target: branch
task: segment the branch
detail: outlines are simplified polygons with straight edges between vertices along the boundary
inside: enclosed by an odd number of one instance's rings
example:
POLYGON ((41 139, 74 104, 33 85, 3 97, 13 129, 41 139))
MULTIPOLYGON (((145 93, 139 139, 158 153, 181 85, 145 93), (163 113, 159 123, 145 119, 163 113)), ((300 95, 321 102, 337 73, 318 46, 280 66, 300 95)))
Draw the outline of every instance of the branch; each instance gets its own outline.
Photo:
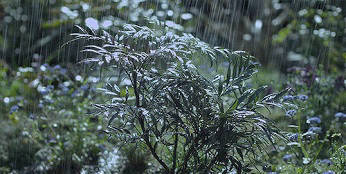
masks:
MULTIPOLYGON (((142 112, 139 112, 138 118, 137 118, 140 124, 140 126, 142 130, 144 138, 145 143, 148 147, 151 152, 151 153, 154 157, 164 168, 168 173, 170 170, 169 168, 157 154, 151 143, 146 129, 145 128, 144 121, 143 117, 142 112)), ((134 69, 134 71, 132 73, 132 83, 134 90, 136 101, 136 107, 139 108, 140 108, 140 101, 139 90, 137 84, 137 74, 134 69)))
MULTIPOLYGON (((177 135, 178 128, 177 130, 178 126, 176 124, 175 132, 176 132, 175 135, 174 145, 173 158, 173 166, 171 172, 173 174, 174 174, 174 172, 176 168, 176 163, 177 159, 176 158, 177 154, 178 140, 178 133, 177 135)), ((179 123, 175 123, 177 124, 179 123)))
POLYGON ((192 153, 193 153, 195 145, 198 143, 199 138, 196 137, 194 140, 194 141, 191 145, 189 149, 184 158, 183 168, 181 170, 183 171, 180 173, 186 173, 186 169, 188 164, 187 164, 192 153))

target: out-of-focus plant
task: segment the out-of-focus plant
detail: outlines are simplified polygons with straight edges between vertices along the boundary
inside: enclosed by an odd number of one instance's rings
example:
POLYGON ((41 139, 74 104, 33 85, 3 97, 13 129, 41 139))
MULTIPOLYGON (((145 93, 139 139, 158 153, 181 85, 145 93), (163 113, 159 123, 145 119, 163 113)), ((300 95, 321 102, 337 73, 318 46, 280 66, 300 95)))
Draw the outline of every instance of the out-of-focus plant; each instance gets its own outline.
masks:
POLYGON ((287 1, 275 2, 279 12, 281 10, 280 15, 272 21, 274 26, 279 26, 278 32, 273 35, 273 43, 277 49, 285 49, 290 51, 282 51, 282 56, 286 57, 288 63, 286 67, 290 67, 290 65, 301 65, 309 64, 314 67, 318 67, 323 64, 325 72, 336 72, 345 70, 346 60, 346 52, 344 35, 345 33, 345 22, 339 22, 346 20, 346 16, 343 8, 346 5, 344 1, 321 1, 317 0, 307 1, 304 0, 296 4, 287 1))
POLYGON ((183 10, 179 8, 180 4, 170 0, 87 0, 70 0, 72 1, 62 0, 47 1, 41 0, 30 1, 24 0, 2 0, 0 3, 0 51, 1 58, 5 60, 12 67, 23 66, 30 66, 30 63, 38 59, 42 62, 46 62, 52 64, 75 63, 76 61, 78 44, 70 45, 68 49, 60 49, 60 46, 68 40, 66 33, 71 33, 74 24, 85 25, 95 28, 110 29, 115 25, 127 22, 136 23, 140 24, 145 18, 163 20, 167 20, 166 25, 170 26, 179 30, 184 30, 183 26, 178 24, 174 21, 182 20, 180 15, 185 14, 183 10))
POLYGON ((289 1, 281 0, 266 1, 244 0, 220 0, 216 2, 207 0, 201 0, 197 3, 193 0, 178 1, 170 0, 73 0, 69 1, 63 0, 47 1, 3 0, 0 4, 0 54, 11 65, 27 65, 35 58, 40 58, 42 62, 58 63, 76 62, 78 44, 70 45, 70 49, 59 49, 61 45, 69 39, 65 33, 70 33, 74 24, 91 26, 95 29, 99 28, 112 30, 114 25, 132 23, 143 25, 144 18, 163 21, 167 25, 179 31, 191 32, 209 43, 235 49, 245 50, 253 53, 264 65, 276 65, 272 67, 284 69, 288 66, 302 62, 316 64, 326 64, 325 68, 335 72, 345 69, 345 50, 343 36, 345 25, 345 14, 341 7, 346 6, 344 1, 301 0, 293 3, 289 1))
POLYGON ((324 76, 323 71, 318 71, 310 67, 304 68, 299 68, 295 67, 289 69, 290 74, 287 83, 297 95, 287 95, 283 97, 284 102, 299 105, 301 109, 292 111, 286 113, 285 119, 281 118, 281 122, 285 123, 289 141, 278 144, 281 148, 272 152, 273 157, 270 160, 270 167, 267 167, 267 171, 302 173, 311 173, 316 172, 321 173, 325 172, 336 173, 341 173, 345 172, 345 122, 346 118, 345 109, 345 82, 342 76, 324 76))
POLYGON ((1 63, 0 70, 0 117, 2 130, 0 134, 0 138, 7 141, 1 141, 0 146, 0 172, 6 172, 63 173, 77 173, 85 166, 96 166, 102 151, 104 151, 105 138, 102 134, 98 134, 102 128, 100 120, 90 118, 85 115, 89 108, 91 100, 98 100, 93 93, 92 83, 94 85, 98 78, 90 76, 86 79, 59 66, 40 65, 33 67, 19 68, 16 73, 7 69, 5 65, 1 63))
POLYGON ((105 31, 101 34, 97 34, 94 30, 79 28, 81 33, 72 33, 76 40, 85 40, 90 41, 91 45, 87 45, 84 50, 89 58, 83 59, 84 63, 95 63, 100 66, 112 69, 110 79, 114 78, 118 81, 109 81, 100 91, 111 96, 111 100, 101 104, 95 104, 95 115, 103 115, 108 121, 107 131, 111 137, 115 137, 122 143, 135 143, 146 148, 160 166, 159 170, 166 173, 213 172, 241 171, 249 171, 252 161, 265 146, 271 145, 280 137, 280 133, 271 120, 266 117, 265 109, 271 110, 272 106, 285 107, 277 102, 287 90, 264 96, 265 86, 254 89, 248 88, 245 83, 258 69, 253 57, 242 51, 231 52, 225 49, 210 46, 189 34, 177 35, 160 25, 150 24, 160 29, 152 29, 142 26, 127 24, 118 28, 114 36, 105 31), (213 63, 217 56, 227 58, 229 62, 228 71, 209 79, 202 76, 199 71, 192 63, 193 59, 202 58, 207 58, 213 63))
POLYGON ((249 51, 264 64, 284 71, 293 64, 298 65, 302 65, 306 63, 313 65, 325 65, 325 70, 334 71, 341 71, 345 69, 345 48, 344 33, 346 14, 343 9, 346 6, 345 1, 340 1, 302 0, 293 2, 285 0, 267 0, 263 1, 249 0, 221 0, 217 1, 203 0, 196 1, 192 0, 184 0, 183 5, 194 17, 192 21, 195 24, 190 31, 211 44, 221 45, 227 48, 238 49, 249 51))

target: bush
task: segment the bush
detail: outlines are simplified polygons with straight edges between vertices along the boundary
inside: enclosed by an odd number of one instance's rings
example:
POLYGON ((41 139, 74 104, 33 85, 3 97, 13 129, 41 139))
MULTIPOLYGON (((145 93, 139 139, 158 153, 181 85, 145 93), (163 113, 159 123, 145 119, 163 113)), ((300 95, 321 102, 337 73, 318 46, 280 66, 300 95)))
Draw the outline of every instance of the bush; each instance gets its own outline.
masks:
MULTIPOLYGON (((146 147, 161 167, 159 171, 166 173, 178 173, 222 171, 250 171, 250 164, 260 150, 264 150, 265 146, 273 144, 281 135, 272 122, 266 117, 267 113, 262 111, 274 106, 285 107, 277 103, 286 90, 276 94, 264 95, 266 86, 255 89, 248 88, 245 83, 257 70, 253 57, 242 51, 233 52, 217 47, 213 48, 189 34, 177 35, 167 29, 156 30, 140 26, 128 24, 118 28, 114 37, 105 31, 100 35, 93 30, 78 27, 82 33, 74 33, 75 40, 83 39, 93 41, 91 45, 86 46, 83 52, 87 52, 91 58, 84 59, 84 63, 95 63, 103 67, 112 68, 109 82, 100 91, 111 96, 111 100, 102 104, 95 104, 95 115, 103 114, 108 121, 107 132, 118 139, 122 143, 135 143, 146 147), (212 79, 204 78, 192 62, 198 58, 210 59, 212 64, 218 56, 229 59, 228 71, 224 75, 218 74, 212 79)), ((161 25, 150 24, 160 29, 161 25)))

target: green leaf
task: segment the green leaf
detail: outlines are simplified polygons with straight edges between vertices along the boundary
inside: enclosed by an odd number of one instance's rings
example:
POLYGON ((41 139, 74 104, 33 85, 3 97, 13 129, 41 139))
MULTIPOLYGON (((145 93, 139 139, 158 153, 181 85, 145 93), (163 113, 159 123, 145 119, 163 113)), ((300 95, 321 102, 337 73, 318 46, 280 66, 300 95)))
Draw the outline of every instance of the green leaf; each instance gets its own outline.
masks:
POLYGON ((241 95, 242 96, 237 99, 238 101, 239 106, 253 91, 253 89, 249 89, 247 90, 241 95))
POLYGON ((242 159, 243 160, 244 160, 243 155, 243 153, 241 149, 237 147, 236 150, 239 155, 242 159))
POLYGON ((228 85, 230 81, 231 71, 231 62, 229 62, 229 63, 226 76, 226 80, 225 80, 227 85, 228 85))
POLYGON ((108 122, 108 126, 112 123, 115 118, 117 117, 118 113, 117 113, 113 115, 112 115, 108 122))
POLYGON ((286 89, 282 91, 275 95, 275 97, 271 100, 275 102, 277 101, 285 95, 290 89, 291 88, 286 88, 286 89))
POLYGON ((110 95, 114 95, 114 96, 118 95, 118 94, 111 91, 107 89, 103 88, 97 88, 97 90, 101 91, 105 94, 110 95))
POLYGON ((266 88, 267 90, 267 86, 263 86, 259 88, 254 92, 253 93, 249 98, 247 104, 246 105, 249 103, 253 102, 257 102, 258 99, 256 98, 264 91, 265 91, 266 88))
POLYGON ((218 94, 220 97, 223 89, 223 84, 221 78, 219 80, 218 90, 218 94))
POLYGON ((238 104, 238 100, 235 100, 232 105, 226 112, 227 113, 229 113, 233 111, 237 108, 238 104))

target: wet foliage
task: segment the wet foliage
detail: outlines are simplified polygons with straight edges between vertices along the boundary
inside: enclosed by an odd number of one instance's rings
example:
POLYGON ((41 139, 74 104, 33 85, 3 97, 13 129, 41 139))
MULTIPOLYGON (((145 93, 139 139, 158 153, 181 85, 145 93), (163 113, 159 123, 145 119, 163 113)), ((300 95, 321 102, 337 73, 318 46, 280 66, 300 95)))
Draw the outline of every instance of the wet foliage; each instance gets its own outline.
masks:
POLYGON ((94 63, 100 66, 115 69, 110 77, 118 77, 118 82, 107 83, 105 87, 98 90, 113 97, 105 104, 93 104, 97 108, 95 115, 102 115, 108 119, 107 134, 121 140, 119 144, 128 143, 144 144, 161 166, 164 173, 228 172, 234 169, 238 172, 249 171, 248 167, 259 150, 263 150, 267 146, 272 145, 281 135, 272 122, 260 111, 275 106, 285 109, 283 105, 278 102, 286 91, 275 94, 264 95, 266 87, 262 86, 256 89, 247 87, 245 81, 258 71, 253 57, 242 51, 233 52, 217 47, 213 48, 191 35, 186 34, 177 35, 159 25, 162 29, 154 30, 142 26, 126 24, 118 29, 114 36, 104 31, 102 35, 98 35, 91 29, 85 29, 78 27, 81 33, 72 33, 76 37, 73 41, 81 39, 100 42, 100 45, 87 45, 83 51, 90 53, 92 58, 87 58, 81 62, 94 63), (193 59, 209 58, 212 64, 220 55, 229 61, 229 66, 226 74, 219 74, 211 79, 206 78, 201 75, 195 65, 191 63, 193 59), (128 79, 130 84, 120 88, 117 84, 121 83, 122 79, 128 79), (125 96, 120 92, 125 90, 125 96), (244 160, 245 155, 249 158, 244 160))
POLYGON ((1 95, 6 97, 2 98, 1 109, 1 126, 4 128, 0 135, 3 140, 0 146, 2 156, 0 160, 2 172, 13 170, 38 173, 49 172, 75 173, 80 170, 85 165, 96 165, 99 154, 102 150, 103 143, 107 139, 98 137, 103 135, 95 133, 102 129, 102 126, 97 126, 100 120, 94 120, 83 116, 89 106, 88 101, 95 98, 92 94, 93 90, 90 86, 90 81, 81 79, 81 75, 67 74, 67 70, 59 66, 40 65, 36 67, 19 68, 19 70, 14 77, 1 63, 2 76, 1 74, 2 82, 9 82, 1 84, 1 95), (12 79, 7 81, 7 78, 12 79))
POLYGON ((346 111, 345 74, 346 56, 345 39, 346 1, 301 0, 297 1, 279 0, 182 0, 0 0, 0 173, 211 173, 345 173, 345 131, 346 111))
POLYGON ((271 164, 265 164, 267 171, 271 171, 301 173, 314 173, 312 172, 322 173, 325 171, 344 171, 345 161, 345 116, 345 84, 339 82, 344 80, 342 76, 326 76, 318 70, 308 67, 303 68, 293 68, 289 69, 289 81, 283 85, 292 87, 292 94, 284 96, 284 102, 291 103, 300 106, 299 109, 294 109, 294 114, 286 113, 286 118, 276 120, 287 132, 288 141, 280 145, 282 149, 271 151, 272 155, 277 157, 275 161, 270 159, 271 164), (279 157, 283 159, 278 161, 279 157))

